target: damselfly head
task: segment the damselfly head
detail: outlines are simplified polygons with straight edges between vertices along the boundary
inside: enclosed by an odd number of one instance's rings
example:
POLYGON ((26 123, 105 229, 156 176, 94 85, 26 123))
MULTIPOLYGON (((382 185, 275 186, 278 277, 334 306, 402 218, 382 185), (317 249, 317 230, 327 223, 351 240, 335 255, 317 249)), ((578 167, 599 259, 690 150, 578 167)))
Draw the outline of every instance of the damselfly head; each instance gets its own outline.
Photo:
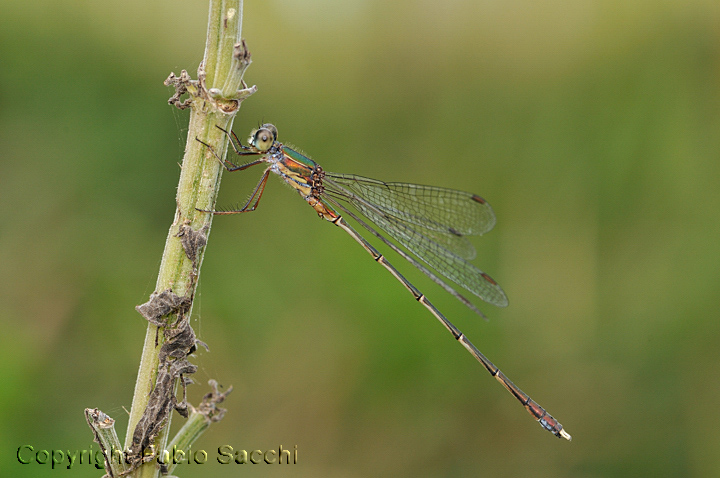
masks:
POLYGON ((268 123, 263 125, 259 128, 252 131, 249 140, 249 144, 261 152, 265 152, 269 150, 277 139, 277 128, 273 125, 268 123))

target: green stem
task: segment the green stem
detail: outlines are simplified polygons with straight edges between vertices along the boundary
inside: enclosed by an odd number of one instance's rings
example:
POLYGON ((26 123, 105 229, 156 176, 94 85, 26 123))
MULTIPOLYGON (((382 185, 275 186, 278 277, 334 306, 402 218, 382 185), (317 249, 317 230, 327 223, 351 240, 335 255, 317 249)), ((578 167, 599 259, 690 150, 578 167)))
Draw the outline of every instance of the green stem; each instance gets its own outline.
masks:
MULTIPOLYGON (((197 281, 193 277, 193 263, 186 255, 180 240, 176 235, 184 223, 198 231, 205 226, 210 227, 213 216, 196 209, 210 210, 214 208, 223 169, 215 157, 198 139, 211 146, 220 157, 224 157, 227 149, 227 138, 216 126, 229 131, 239 107, 244 92, 238 92, 244 71, 249 62, 238 58, 236 46, 241 40, 242 0, 210 0, 208 30, 204 60, 198 71, 199 81, 187 85, 190 98, 191 113, 185 153, 182 165, 176 199, 177 209, 166 240, 156 287, 157 292, 170 289, 179 296, 193 297, 197 281)), ((146 407, 150 393, 154 386, 159 362, 158 354, 163 342, 163 335, 154 324, 148 324, 125 441, 125 448, 130 447, 134 430, 146 407)), ((135 477, 157 477, 159 471, 156 463, 152 462, 139 467, 134 473, 135 477)), ((165 449, 170 422, 170 418, 155 441, 156 451, 165 449)), ((198 275, 204 253, 204 247, 198 252, 197 269, 198 275)), ((172 324, 177 317, 173 314, 167 318, 172 324)), ((191 309, 185 313, 190 316, 191 309)))
POLYGON ((93 431, 95 438, 95 442, 99 444, 101 451, 105 458, 105 469, 114 476, 119 476, 128 469, 127 468, 117 434, 114 427, 115 421, 110 417, 98 409, 85 409, 85 416, 88 424, 93 431))
MULTIPOLYGON (((210 380, 209 384, 212 388, 212 392, 207 394, 198 408, 191 408, 190 416, 183 426, 167 446, 171 459, 178 449, 184 455, 184 460, 188 461, 194 458, 192 455, 191 446, 212 423, 221 420, 225 412, 225 410, 216 406, 224 400, 231 391, 232 387, 223 393, 219 393, 217 381, 210 380)), ((170 460, 168 468, 168 473, 172 473, 177 464, 174 460, 170 460)))

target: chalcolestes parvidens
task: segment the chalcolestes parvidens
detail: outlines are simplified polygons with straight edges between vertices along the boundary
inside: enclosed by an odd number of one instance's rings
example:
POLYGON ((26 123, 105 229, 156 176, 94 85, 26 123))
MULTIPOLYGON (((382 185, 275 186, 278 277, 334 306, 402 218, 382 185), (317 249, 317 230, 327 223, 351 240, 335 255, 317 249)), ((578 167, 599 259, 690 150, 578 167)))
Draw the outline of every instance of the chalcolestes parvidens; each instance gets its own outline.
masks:
POLYGON ((261 155, 260 159, 241 165, 222 159, 204 142, 228 172, 239 171, 264 163, 268 165, 251 196, 241 209, 205 212, 216 214, 235 214, 253 211, 258 205, 270 173, 275 173, 298 192, 301 196, 320 216, 344 230, 411 292, 414 298, 430 311, 447 329, 524 407, 544 428, 558 437, 572 440, 561 424, 512 382, 484 355, 414 286, 379 252, 346 222, 342 214, 347 215, 476 313, 485 317, 478 308, 430 269, 458 284, 486 302, 501 307, 509 305, 505 293, 491 277, 467 261, 475 257, 475 249, 465 236, 484 234, 495 226, 495 215, 489 204, 478 195, 450 189, 406 183, 384 182, 355 175, 329 173, 308 157, 277 141, 277 128, 271 124, 265 124, 251 133, 248 146, 243 145, 233 132, 230 141, 236 154, 243 156, 261 155), (409 251, 412 255, 400 248, 362 219, 361 214, 409 251), (350 203, 361 215, 351 212, 344 203, 350 203))

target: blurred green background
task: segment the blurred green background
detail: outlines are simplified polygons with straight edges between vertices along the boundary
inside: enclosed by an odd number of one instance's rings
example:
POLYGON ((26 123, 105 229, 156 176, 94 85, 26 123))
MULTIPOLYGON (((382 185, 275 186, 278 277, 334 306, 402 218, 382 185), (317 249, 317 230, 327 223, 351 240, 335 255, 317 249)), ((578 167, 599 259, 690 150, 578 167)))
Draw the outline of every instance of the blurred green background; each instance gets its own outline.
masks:
MULTIPOLYGON (((714 1, 551 2, 270 0, 245 2, 244 34, 255 60, 244 78, 260 92, 244 103, 234 127, 242 138, 261 121, 276 123, 282 140, 304 150, 328 170, 471 190, 488 199, 499 218, 495 230, 477 241, 476 264, 500 282, 511 300, 506 310, 480 304, 491 320, 485 323, 391 252, 388 257, 509 376, 562 423, 575 439, 569 444, 543 431, 404 289, 341 230, 322 220, 293 192, 272 177, 258 212, 214 220, 193 315, 193 327, 211 352, 199 351, 190 400, 197 405, 211 377, 234 389, 225 419, 207 432, 194 446, 212 453, 222 443, 248 450, 299 446, 297 466, 208 464, 175 470, 179 476, 274 476, 703 477, 720 475, 720 363, 718 298, 720 294, 720 5, 714 1)), ((166 105, 172 92, 161 83, 171 71, 195 74, 205 46, 206 1, 0 2, 0 198, 0 325, 0 467, 4 476, 101 476, 89 465, 59 472, 48 465, 19 465, 15 455, 20 444, 42 449, 88 449, 92 439, 81 412, 95 406, 113 416, 124 436, 146 323, 133 309, 152 292, 171 219, 189 115, 166 105)), ((244 200, 259 179, 260 169, 224 176, 219 206, 244 200)))

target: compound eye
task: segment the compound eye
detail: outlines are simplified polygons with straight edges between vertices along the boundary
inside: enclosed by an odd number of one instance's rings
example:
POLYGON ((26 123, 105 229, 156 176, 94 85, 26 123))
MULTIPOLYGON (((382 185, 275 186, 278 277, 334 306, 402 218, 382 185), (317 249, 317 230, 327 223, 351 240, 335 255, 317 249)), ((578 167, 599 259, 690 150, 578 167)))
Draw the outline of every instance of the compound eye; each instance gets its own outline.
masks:
POLYGON ((250 143, 260 152, 266 152, 272 147, 277 137, 277 130, 272 124, 266 124, 251 133, 250 143))

